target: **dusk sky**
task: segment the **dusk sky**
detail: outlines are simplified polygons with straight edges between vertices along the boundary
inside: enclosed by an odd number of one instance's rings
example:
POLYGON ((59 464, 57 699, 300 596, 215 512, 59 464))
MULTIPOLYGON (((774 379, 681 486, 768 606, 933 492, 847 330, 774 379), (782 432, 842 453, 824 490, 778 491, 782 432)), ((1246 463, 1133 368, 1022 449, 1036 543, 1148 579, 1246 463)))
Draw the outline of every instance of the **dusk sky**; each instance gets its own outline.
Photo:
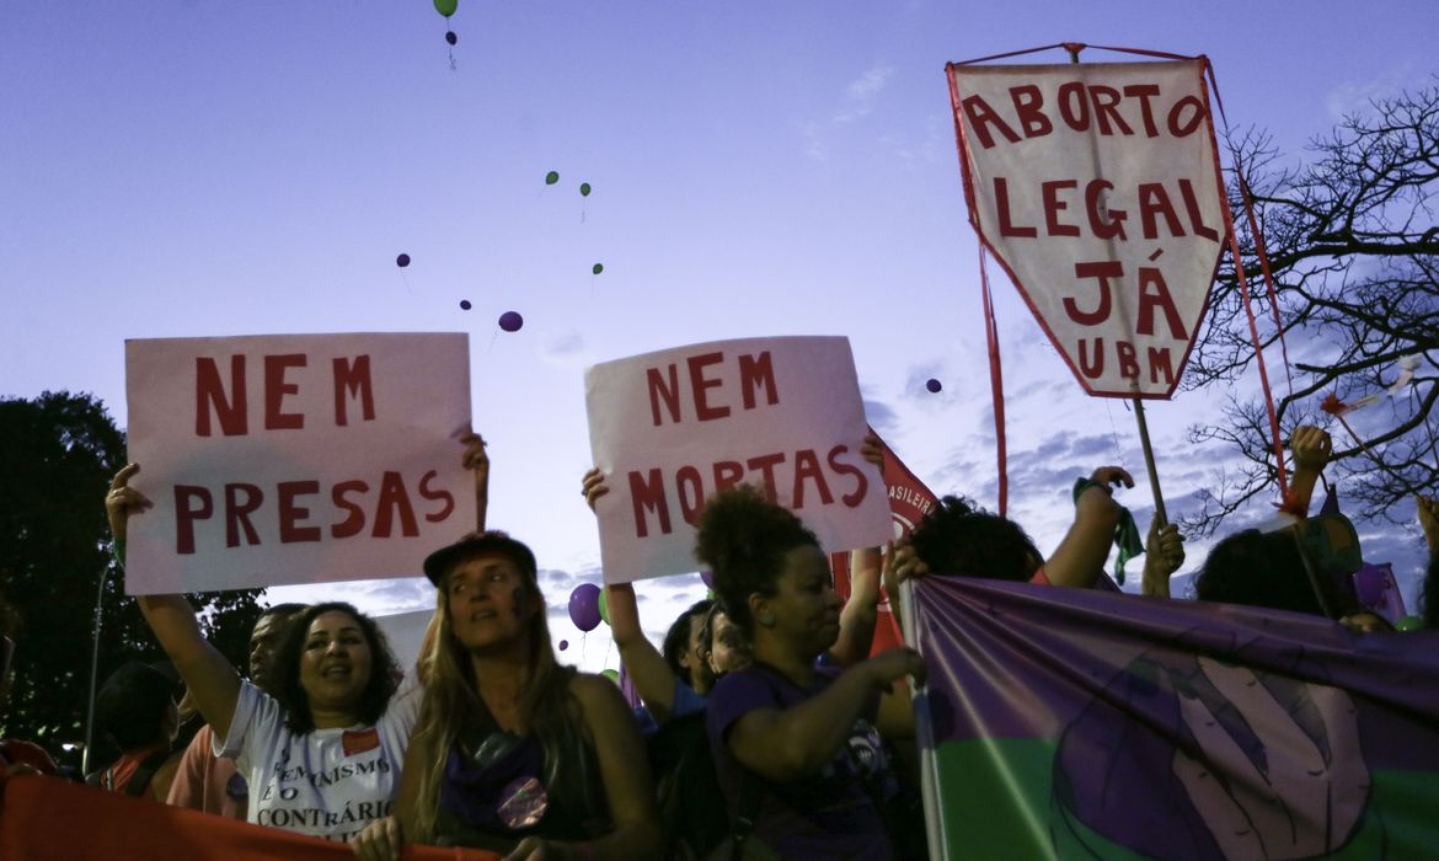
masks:
MULTIPOLYGON (((537 550, 557 636, 579 641, 562 608, 574 584, 599 581, 597 526, 576 490, 590 461, 582 371, 592 363, 700 341, 778 335, 848 335, 871 423, 930 488, 996 504, 994 441, 974 233, 966 221, 944 63, 1067 41, 1209 56, 1231 128, 1267 127, 1289 160, 1367 99, 1433 83, 1439 8, 1432 0, 1389 0, 1358 9, 1352 3, 1150 2, 732 2, 691 0, 459 2, 453 58, 430 0, 95 2, 0 2, 0 396, 34 397, 47 390, 94 393, 125 427, 125 338, 371 331, 469 331, 474 425, 492 444, 491 526, 507 529, 537 550), (510 309, 524 314, 523 330, 500 333, 495 320, 510 309)), ((1011 514, 1051 551, 1068 520, 1072 479, 1104 463, 1127 465, 1141 485, 1120 495, 1146 527, 1152 508, 1132 416, 1123 401, 1086 398, 998 268, 993 268, 1009 419, 1011 514)), ((1218 421, 1223 393, 1183 393, 1148 408, 1169 514, 1184 514, 1230 453, 1186 444, 1185 425, 1218 421)), ((420 609, 434 600, 428 582, 418 579, 357 584, 344 594, 373 613, 420 609)), ((644 583, 640 612, 655 636, 703 589, 694 575, 644 583)), ((1418 530, 1360 528, 1369 561, 1391 561, 1406 578, 1419 571, 1418 530)), ((273 601, 336 594, 329 587, 272 589, 273 601)), ((603 627, 583 647, 587 668, 606 660, 603 627)), ((1126 56, 1088 49, 1083 61, 1121 61, 1126 56)), ((1186 571, 1202 562, 1203 545, 1191 547, 1186 571)), ((1233 528, 1269 517, 1265 504, 1233 528)), ((1029 61, 1068 62, 1057 49, 1029 61)))

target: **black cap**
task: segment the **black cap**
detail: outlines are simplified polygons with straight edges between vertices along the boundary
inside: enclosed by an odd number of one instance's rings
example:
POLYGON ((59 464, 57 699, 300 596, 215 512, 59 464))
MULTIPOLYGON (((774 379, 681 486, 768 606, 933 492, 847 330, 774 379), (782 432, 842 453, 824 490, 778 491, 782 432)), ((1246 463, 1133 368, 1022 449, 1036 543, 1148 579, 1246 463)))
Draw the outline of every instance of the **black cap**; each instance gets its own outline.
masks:
POLYGON ((496 529, 483 532, 471 532, 455 543, 431 553, 426 559, 423 566, 426 576, 436 587, 440 586, 442 578, 449 568, 463 557, 486 551, 497 551, 506 555, 520 567, 532 580, 537 578, 537 564, 533 552, 524 544, 510 537, 507 533, 496 529))

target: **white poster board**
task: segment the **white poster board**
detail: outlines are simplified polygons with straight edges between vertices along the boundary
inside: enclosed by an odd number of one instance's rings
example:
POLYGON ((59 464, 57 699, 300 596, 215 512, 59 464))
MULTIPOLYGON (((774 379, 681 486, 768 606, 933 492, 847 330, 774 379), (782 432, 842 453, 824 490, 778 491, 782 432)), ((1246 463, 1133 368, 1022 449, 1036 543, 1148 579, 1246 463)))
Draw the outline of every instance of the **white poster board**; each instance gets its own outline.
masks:
POLYGON ((862 460, 858 451, 867 428, 850 345, 843 337, 784 337, 716 342, 656 352, 592 366, 585 375, 593 463, 606 475, 610 492, 597 504, 605 581, 623 582, 696 570, 694 525, 704 502, 719 490, 745 482, 764 487, 772 499, 796 512, 828 551, 879 545, 890 537, 890 514, 884 483, 877 467, 862 460))
POLYGON ((126 343, 130 460, 142 468, 130 483, 152 501, 153 509, 130 518, 125 587, 128 594, 188 592, 420 575, 424 555, 475 528, 473 480, 462 466, 463 445, 457 441, 470 426, 468 335, 456 333, 305 335, 133 340, 126 343))
POLYGON ((1092 395, 1167 398, 1174 392, 1205 310, 1209 290, 1227 237, 1225 200, 1200 59, 1173 62, 1043 65, 959 65, 950 67, 966 194, 973 226, 999 260, 1084 389, 1092 395))

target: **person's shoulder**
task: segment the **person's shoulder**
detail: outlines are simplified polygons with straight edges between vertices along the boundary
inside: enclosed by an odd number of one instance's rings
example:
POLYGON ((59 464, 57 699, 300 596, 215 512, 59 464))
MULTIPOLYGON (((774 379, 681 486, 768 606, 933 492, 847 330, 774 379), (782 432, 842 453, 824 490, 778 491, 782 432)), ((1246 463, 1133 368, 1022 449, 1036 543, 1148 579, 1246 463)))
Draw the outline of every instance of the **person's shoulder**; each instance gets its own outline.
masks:
POLYGON ((603 676, 584 672, 575 672, 569 682, 569 689, 572 695, 586 705, 601 699, 624 698, 618 687, 613 681, 603 676))

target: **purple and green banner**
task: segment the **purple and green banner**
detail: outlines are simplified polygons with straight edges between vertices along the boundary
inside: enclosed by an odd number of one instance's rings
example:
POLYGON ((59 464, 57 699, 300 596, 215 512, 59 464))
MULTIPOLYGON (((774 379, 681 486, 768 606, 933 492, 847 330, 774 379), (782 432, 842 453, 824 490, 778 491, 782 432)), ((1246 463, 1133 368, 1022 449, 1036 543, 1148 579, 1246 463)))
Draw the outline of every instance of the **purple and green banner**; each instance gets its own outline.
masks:
POLYGON ((928 695, 917 700, 927 775, 935 781, 943 858, 1203 859, 1416 858, 1439 856, 1439 632, 1356 635, 1325 619, 1238 607, 970 579, 931 577, 915 583, 913 605, 918 647, 928 660, 928 695))

